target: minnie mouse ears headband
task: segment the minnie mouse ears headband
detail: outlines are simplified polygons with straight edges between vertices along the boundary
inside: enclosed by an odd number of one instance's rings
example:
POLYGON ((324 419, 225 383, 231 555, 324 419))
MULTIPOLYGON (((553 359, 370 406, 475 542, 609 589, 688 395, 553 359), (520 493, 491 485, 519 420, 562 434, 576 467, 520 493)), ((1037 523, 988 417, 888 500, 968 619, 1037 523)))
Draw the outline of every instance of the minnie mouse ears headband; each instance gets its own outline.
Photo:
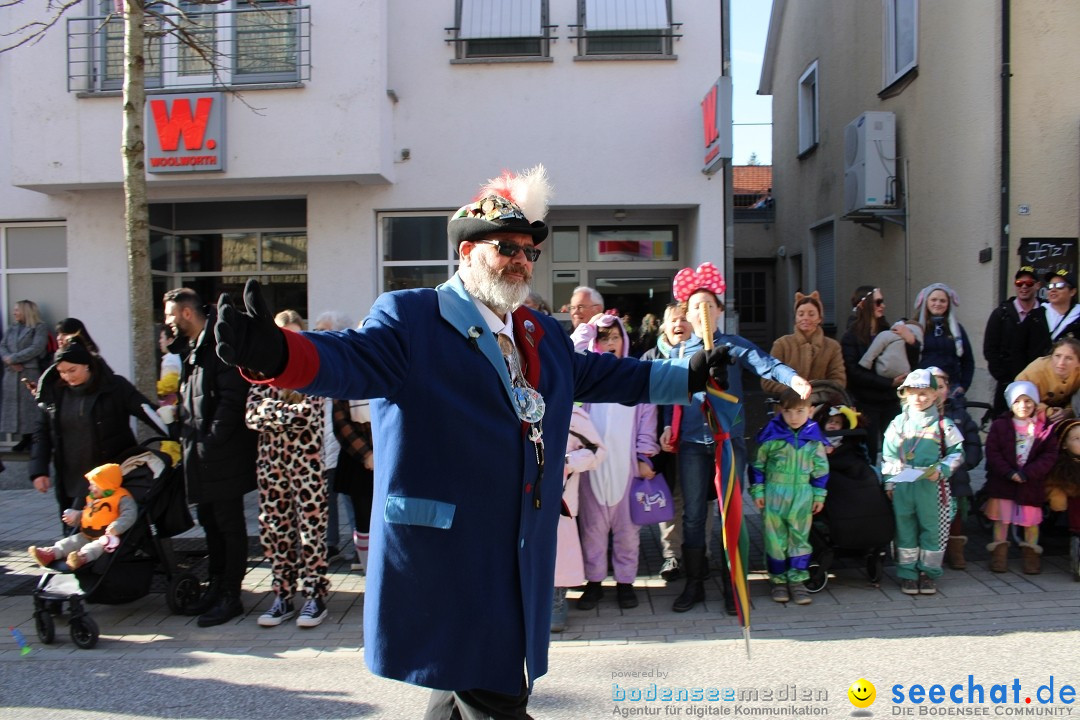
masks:
POLYGON ((680 302, 686 302, 697 290, 706 290, 711 292, 719 298, 724 294, 726 287, 725 281, 719 270, 710 262, 705 262, 698 266, 696 271, 690 268, 684 268, 677 273, 673 282, 673 297, 680 302))

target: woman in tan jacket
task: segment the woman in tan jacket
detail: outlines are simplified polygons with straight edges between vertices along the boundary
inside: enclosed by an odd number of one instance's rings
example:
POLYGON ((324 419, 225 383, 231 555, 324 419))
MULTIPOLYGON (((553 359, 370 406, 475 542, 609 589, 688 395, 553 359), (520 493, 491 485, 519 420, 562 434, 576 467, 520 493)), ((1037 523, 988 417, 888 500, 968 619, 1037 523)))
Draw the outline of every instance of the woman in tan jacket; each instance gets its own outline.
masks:
MULTIPOLYGON (((819 293, 815 291, 807 295, 797 292, 795 296, 794 312, 795 316, 795 332, 777 339, 772 346, 770 354, 785 364, 795 369, 798 375, 810 381, 819 380, 829 380, 846 387, 846 373, 841 348, 838 342, 825 336, 821 327, 824 315, 819 293)), ((766 392, 778 396, 787 386, 763 378, 762 387, 766 392)))
POLYGON ((1054 422, 1075 416, 1072 405, 1073 396, 1080 388, 1080 341, 1070 337, 1064 337, 1055 342, 1051 354, 1033 360, 1015 379, 1019 381, 1028 381, 1034 383, 1039 391, 1041 401, 1039 408, 1045 410, 1048 421, 1054 422))

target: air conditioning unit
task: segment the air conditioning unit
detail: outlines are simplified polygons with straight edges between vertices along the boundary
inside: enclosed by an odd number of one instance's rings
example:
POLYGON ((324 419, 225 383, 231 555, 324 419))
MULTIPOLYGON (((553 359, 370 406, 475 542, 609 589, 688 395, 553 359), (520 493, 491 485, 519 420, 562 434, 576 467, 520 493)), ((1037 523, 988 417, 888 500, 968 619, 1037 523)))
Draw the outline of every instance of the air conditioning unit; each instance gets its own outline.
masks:
POLYGON ((868 111, 860 115, 846 127, 844 137, 844 210, 845 214, 867 209, 896 207, 897 192, 895 138, 895 114, 891 112, 868 111))

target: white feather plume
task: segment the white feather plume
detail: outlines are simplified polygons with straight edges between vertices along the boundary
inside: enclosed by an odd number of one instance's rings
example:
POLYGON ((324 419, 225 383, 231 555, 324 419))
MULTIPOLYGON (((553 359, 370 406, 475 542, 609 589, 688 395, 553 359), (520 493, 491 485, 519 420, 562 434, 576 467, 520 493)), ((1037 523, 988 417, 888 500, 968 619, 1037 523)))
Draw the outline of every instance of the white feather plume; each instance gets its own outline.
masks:
POLYGON ((544 219, 548 210, 549 201, 553 193, 545 168, 541 163, 519 174, 505 172, 500 177, 491 179, 484 185, 478 198, 493 194, 506 198, 518 206, 530 222, 544 219))

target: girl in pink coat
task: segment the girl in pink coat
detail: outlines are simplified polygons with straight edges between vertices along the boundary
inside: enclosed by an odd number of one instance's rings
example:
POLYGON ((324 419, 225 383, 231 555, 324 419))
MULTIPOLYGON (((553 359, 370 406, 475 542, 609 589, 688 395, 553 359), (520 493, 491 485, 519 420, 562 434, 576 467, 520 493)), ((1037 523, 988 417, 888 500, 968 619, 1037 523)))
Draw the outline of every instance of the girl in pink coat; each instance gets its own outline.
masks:
MULTIPOLYGON (((636 607, 638 602, 633 586, 637 571, 639 552, 639 527, 632 522, 630 515, 630 491, 634 477, 652 477, 655 473, 648 459, 659 451, 656 433, 656 408, 652 405, 593 404, 587 407, 590 418, 599 432, 607 452, 606 459, 582 478, 580 493, 580 528, 587 586, 577 603, 578 610, 592 610, 603 596, 602 581, 607 575, 608 535, 612 534, 612 559, 619 607, 625 609, 636 607)), ((629 338, 619 318, 614 315, 600 315, 589 321, 589 351, 610 352, 626 358, 630 350, 629 338)))

